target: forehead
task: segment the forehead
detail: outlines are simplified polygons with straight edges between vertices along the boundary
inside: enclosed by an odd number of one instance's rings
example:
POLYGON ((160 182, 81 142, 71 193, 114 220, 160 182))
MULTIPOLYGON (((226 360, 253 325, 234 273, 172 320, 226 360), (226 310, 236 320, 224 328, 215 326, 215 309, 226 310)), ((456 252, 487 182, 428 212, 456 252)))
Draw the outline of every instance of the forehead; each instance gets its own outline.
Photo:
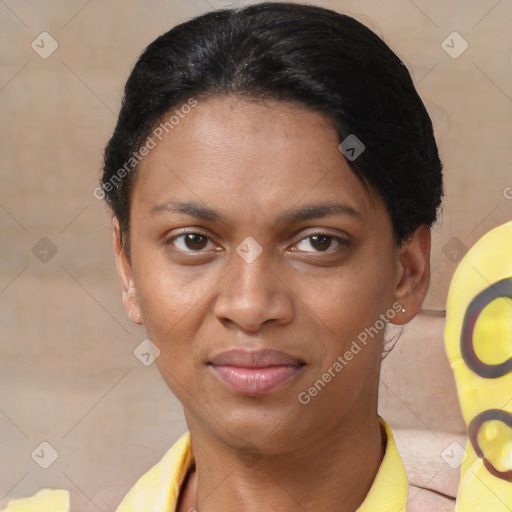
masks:
POLYGON ((222 96, 198 102, 197 106, 181 116, 178 122, 156 142, 156 146, 141 160, 132 196, 132 211, 147 212, 156 205, 177 199, 203 203, 214 209, 219 208, 233 216, 276 213, 301 203, 308 204, 320 200, 344 202, 363 216, 374 216, 382 205, 376 195, 370 193, 352 171, 338 148, 339 142, 337 133, 329 117, 296 104, 280 101, 250 101, 232 96, 222 96))

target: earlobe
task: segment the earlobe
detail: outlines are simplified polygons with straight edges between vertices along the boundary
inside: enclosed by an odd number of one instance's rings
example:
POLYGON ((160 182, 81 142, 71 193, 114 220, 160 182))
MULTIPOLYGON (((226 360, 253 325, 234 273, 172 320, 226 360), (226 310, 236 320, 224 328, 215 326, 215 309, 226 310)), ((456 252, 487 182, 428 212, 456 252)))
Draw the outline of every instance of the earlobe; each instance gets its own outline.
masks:
POLYGON ((131 263, 124 250, 121 240, 121 233, 119 221, 115 216, 112 220, 113 228, 113 245, 116 264, 122 290, 122 300, 124 309, 132 322, 138 324, 143 324, 142 320, 141 313, 137 298, 136 290, 131 263))
POLYGON ((420 225, 407 241, 404 241, 400 249, 397 263, 398 267, 395 288, 395 301, 399 303, 402 308, 402 312, 393 319, 392 323, 399 325, 407 323, 415 316, 419 313, 420 309, 428 290, 430 278, 430 263, 431 235, 430 228, 426 225, 420 225))

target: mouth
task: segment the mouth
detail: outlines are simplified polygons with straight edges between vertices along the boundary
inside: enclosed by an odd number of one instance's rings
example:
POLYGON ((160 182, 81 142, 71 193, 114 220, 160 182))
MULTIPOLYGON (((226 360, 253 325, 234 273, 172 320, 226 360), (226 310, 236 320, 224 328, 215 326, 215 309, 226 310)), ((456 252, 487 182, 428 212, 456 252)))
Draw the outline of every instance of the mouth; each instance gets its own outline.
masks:
POLYGON ((222 353, 212 359, 208 364, 215 376, 231 390, 239 394, 249 396, 259 396, 269 394, 294 378, 302 369, 306 363, 299 359, 283 352, 272 350, 264 350, 252 351, 241 349, 235 349, 222 353))

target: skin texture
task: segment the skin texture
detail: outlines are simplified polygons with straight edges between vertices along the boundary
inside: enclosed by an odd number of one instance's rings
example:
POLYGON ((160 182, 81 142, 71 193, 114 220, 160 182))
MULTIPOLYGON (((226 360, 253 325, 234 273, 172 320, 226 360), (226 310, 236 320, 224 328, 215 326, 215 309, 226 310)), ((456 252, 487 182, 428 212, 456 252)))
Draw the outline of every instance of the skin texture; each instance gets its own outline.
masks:
POLYGON ((382 460, 382 443, 377 414, 378 381, 384 330, 380 331, 306 406, 298 402, 298 394, 308 389, 350 346, 353 340, 397 302, 407 311, 393 316, 392 323, 404 324, 417 314, 428 288, 430 229, 423 225, 399 248, 395 242, 391 222, 383 201, 373 188, 368 191, 348 166, 339 148, 337 134, 328 117, 288 102, 256 102, 225 96, 201 101, 141 162, 131 195, 130 258, 123 252, 117 220, 113 219, 115 255, 123 291, 123 304, 133 322, 144 323, 149 337, 162 351, 156 361, 162 376, 183 405, 196 459, 196 470, 189 479, 178 510, 222 511, 297 510, 352 511, 362 504, 382 460), (207 362, 215 355, 233 347, 270 348, 286 352, 306 363, 294 378, 266 396, 241 396, 230 389, 215 376, 207 362), (341 202, 358 212, 291 222, 277 222, 288 209, 326 202, 341 202), (180 200, 215 209, 223 217, 222 221, 200 219, 154 206, 180 200), (235 250, 250 235, 263 251, 253 263, 247 263, 235 250), (207 236, 187 243, 182 232, 198 233, 207 236), (315 242, 310 237, 320 232, 332 237, 315 242))
POLYGON ((407 512, 453 512, 455 507, 455 499, 459 483, 459 469, 450 467, 440 456, 447 446, 455 441, 464 447, 467 435, 448 432, 436 431, 435 435, 427 430, 393 429, 394 436, 408 474, 409 484, 409 490, 407 512))

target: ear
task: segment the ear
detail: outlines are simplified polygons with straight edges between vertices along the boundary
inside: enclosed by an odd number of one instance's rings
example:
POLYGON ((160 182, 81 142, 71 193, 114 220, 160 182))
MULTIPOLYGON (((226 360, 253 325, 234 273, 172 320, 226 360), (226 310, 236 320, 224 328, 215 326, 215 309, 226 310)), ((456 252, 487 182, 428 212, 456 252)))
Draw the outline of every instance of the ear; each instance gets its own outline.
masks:
POLYGON ((113 217, 112 221, 113 227, 113 242, 115 259, 119 278, 121 283, 122 291, 122 300, 124 308, 131 321, 137 324, 143 324, 142 320, 141 313, 137 298, 136 290, 131 263, 123 248, 121 241, 121 232, 119 222, 117 218, 113 217))
POLYGON ((399 250, 399 254, 397 264, 398 268, 395 286, 395 301, 399 303, 402 307, 402 313, 395 315, 391 322, 398 325, 402 325, 408 322, 418 314, 420 310, 428 290, 430 278, 430 267, 431 233, 430 228, 426 225, 421 225, 408 240, 403 242, 399 250))

